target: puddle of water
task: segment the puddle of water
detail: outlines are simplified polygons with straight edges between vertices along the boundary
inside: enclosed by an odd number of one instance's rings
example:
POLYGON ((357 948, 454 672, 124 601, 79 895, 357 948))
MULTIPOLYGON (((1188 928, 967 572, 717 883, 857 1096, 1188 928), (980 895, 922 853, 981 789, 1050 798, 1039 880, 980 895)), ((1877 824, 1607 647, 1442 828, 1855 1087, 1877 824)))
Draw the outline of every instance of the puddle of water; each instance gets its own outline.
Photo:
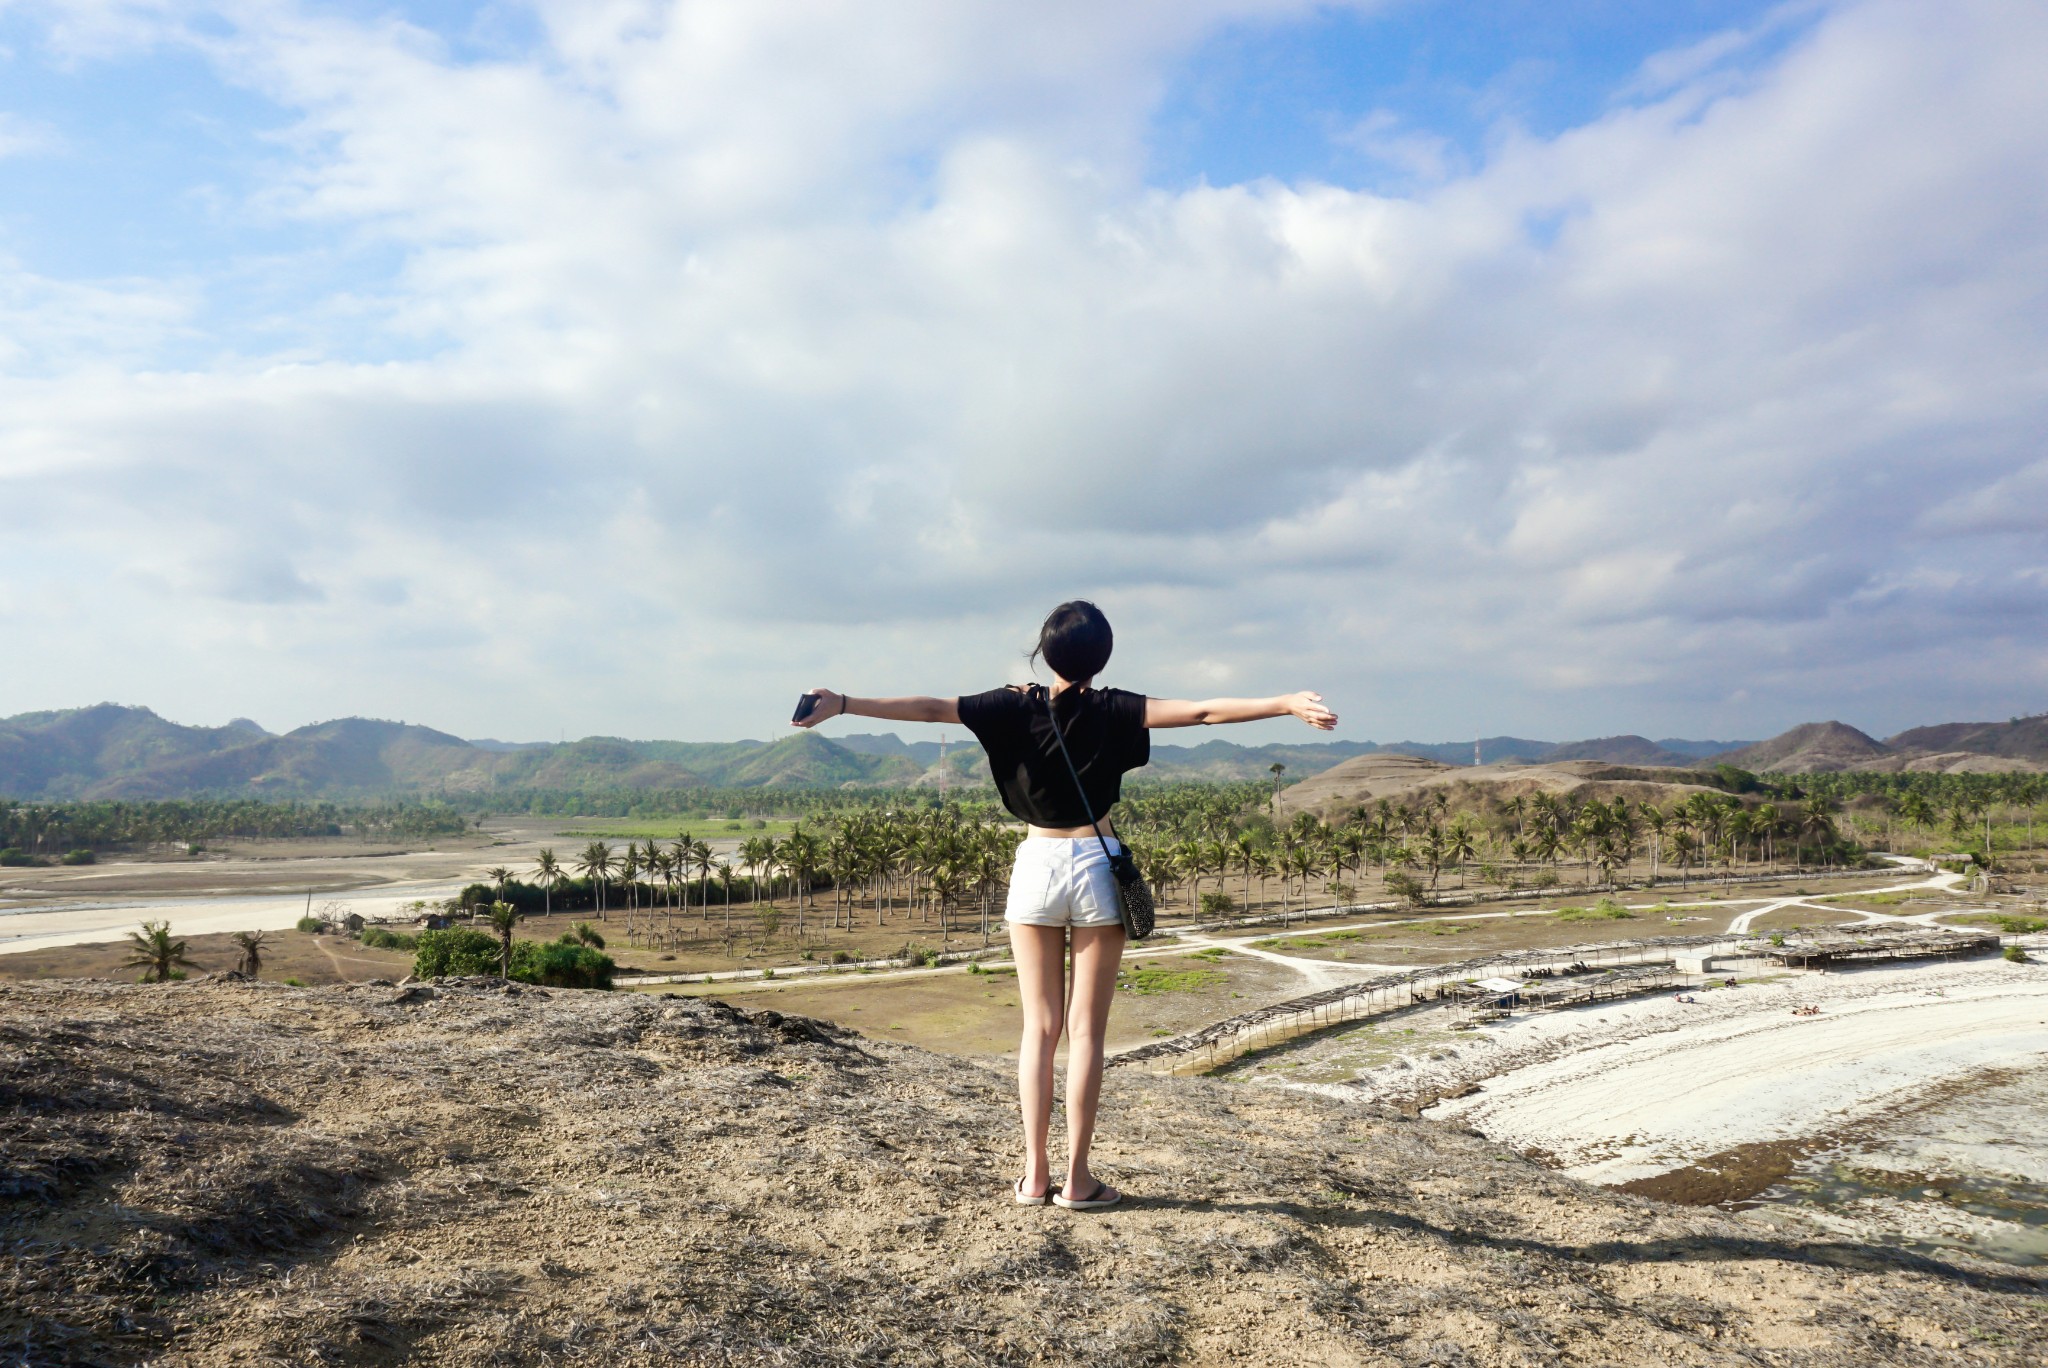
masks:
POLYGON ((2048 1139, 2041 1122, 2048 1114, 2048 1066, 2028 1070, 1992 1069, 1945 1083, 1912 1102, 1845 1130, 1806 1138, 1749 1145, 1716 1154, 1680 1169, 1618 1186, 1621 1190, 1675 1203, 1720 1206, 1779 1223, 1828 1229, 1926 1253, 1960 1249, 2021 1266, 2048 1266, 2048 1139))

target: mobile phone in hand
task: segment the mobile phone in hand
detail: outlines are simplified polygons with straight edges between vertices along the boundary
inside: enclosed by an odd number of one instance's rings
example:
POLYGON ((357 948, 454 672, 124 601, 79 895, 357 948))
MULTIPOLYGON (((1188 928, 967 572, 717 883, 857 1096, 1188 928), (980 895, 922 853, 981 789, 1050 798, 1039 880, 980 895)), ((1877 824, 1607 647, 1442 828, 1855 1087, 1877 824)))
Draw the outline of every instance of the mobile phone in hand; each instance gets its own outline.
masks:
POLYGON ((800 696, 792 718, 792 723, 801 723, 815 711, 821 701, 819 695, 808 692, 800 696))

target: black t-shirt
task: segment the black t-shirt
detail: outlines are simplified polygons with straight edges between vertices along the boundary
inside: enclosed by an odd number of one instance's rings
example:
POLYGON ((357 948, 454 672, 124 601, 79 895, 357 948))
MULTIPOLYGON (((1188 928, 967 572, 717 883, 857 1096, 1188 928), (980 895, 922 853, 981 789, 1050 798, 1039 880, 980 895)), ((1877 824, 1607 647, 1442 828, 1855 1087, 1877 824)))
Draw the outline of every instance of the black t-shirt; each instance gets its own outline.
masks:
MULTIPOLYGON (((1081 827, 1089 821, 1055 739, 1042 694, 1037 699, 1019 688, 1007 687, 957 699, 961 720, 983 746, 1002 801, 1010 812, 1032 825, 1054 828, 1081 827)), ((1117 689, 1067 689, 1053 702, 1066 748, 1099 821, 1119 799, 1121 775, 1149 761, 1149 733, 1144 724, 1146 696, 1117 689)))

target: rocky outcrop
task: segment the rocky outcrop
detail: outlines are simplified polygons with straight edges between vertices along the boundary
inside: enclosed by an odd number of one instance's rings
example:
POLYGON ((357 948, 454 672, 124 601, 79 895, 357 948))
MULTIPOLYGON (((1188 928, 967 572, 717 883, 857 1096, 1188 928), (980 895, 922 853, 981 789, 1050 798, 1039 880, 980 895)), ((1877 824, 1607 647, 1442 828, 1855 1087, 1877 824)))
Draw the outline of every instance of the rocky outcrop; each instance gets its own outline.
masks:
POLYGON ((1131 1195, 1126 1207, 1092 1217, 1010 1204, 1015 1106, 1007 1070, 860 1037, 810 1020, 694 999, 522 990, 448 980, 428 996, 372 987, 302 990, 261 983, 33 984, 0 989, 0 1360, 41 1364, 1082 1364, 2025 1364, 2048 1333, 2039 1274, 1840 1241, 1798 1241, 1761 1224, 1585 1187, 1466 1133, 1333 1100, 1224 1081, 1111 1076, 1097 1161, 1131 1195))

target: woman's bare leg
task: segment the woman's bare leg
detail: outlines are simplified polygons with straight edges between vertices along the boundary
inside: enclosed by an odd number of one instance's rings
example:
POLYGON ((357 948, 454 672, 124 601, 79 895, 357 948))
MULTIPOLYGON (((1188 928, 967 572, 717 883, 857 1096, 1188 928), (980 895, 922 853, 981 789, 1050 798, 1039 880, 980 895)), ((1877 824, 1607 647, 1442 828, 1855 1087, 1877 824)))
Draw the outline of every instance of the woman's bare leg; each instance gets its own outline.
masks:
POLYGON ((1068 1173, 1064 1191, 1068 1199, 1085 1198, 1095 1191, 1096 1183, 1088 1164, 1101 1087, 1106 1027, 1125 938, 1122 926, 1073 928, 1073 982, 1067 1010, 1068 1061, 1067 1101, 1070 1141, 1068 1173))
POLYGON ((1049 1191, 1050 1173, 1047 1146, 1054 1087, 1054 1059, 1064 1015, 1066 928, 1009 924, 1023 1017, 1018 1064, 1019 1094, 1025 1140, 1025 1165, 1022 1193, 1035 1197, 1049 1191))

